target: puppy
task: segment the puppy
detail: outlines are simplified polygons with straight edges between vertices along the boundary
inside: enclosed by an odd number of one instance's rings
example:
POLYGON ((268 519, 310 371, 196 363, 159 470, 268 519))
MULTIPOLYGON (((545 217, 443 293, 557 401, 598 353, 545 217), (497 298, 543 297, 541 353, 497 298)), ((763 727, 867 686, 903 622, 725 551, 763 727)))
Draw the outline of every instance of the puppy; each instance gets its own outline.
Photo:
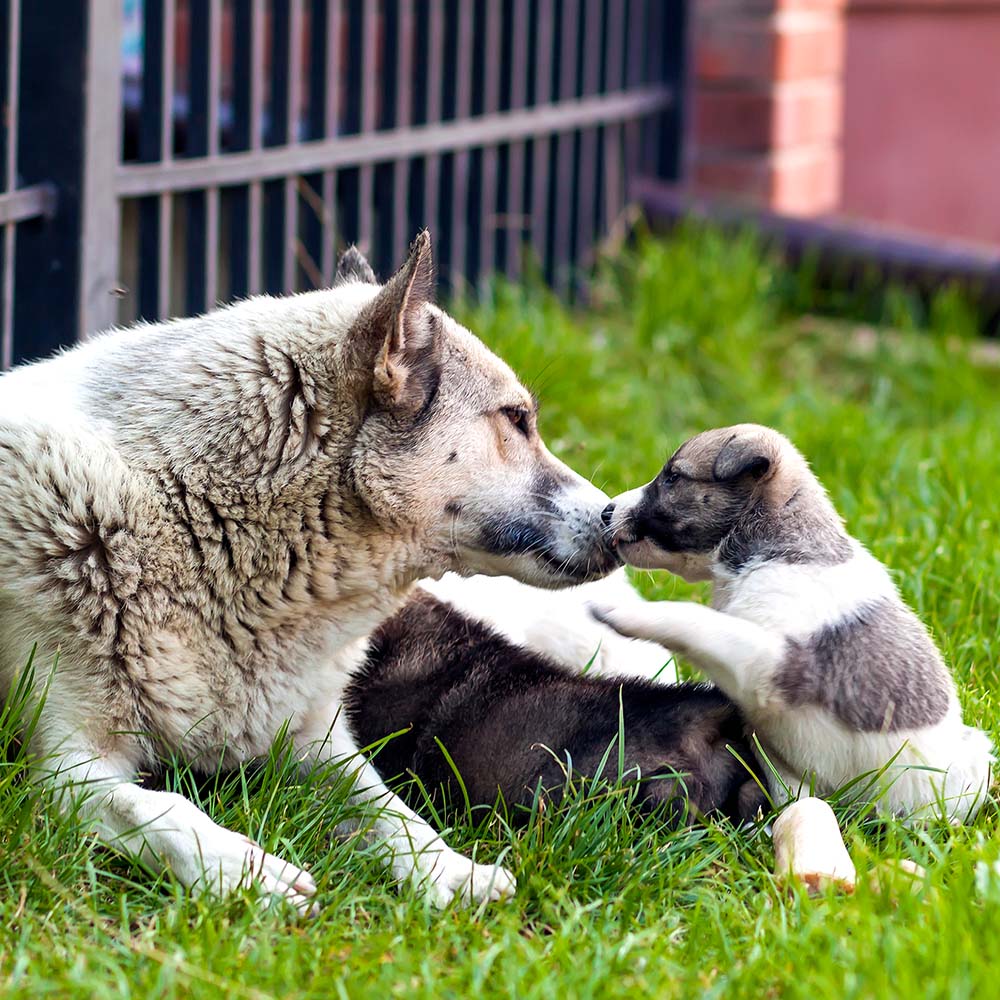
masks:
POLYGON ((980 808, 989 781, 992 746, 983 732, 963 724, 954 682, 920 619, 904 604, 886 569, 851 536, 801 454, 779 432, 757 425, 739 425, 701 433, 682 445, 650 484, 618 496, 603 515, 620 555, 635 567, 668 569, 690 581, 711 580, 713 608, 679 601, 593 608, 597 617, 627 636, 655 640, 688 657, 737 704, 754 727, 777 774, 771 774, 772 792, 781 799, 813 784, 817 794, 830 793, 859 776, 872 775, 856 786, 855 792, 894 814, 944 813, 952 819, 967 819, 980 808))
MULTIPOLYGON (((612 747, 623 718, 625 738, 623 780, 640 783, 637 803, 643 812, 659 811, 677 822, 689 815, 721 814, 737 820, 752 818, 765 803, 762 778, 742 764, 753 760, 742 716, 720 691, 705 685, 655 685, 645 680, 573 675, 552 659, 513 643, 502 634, 425 592, 414 598, 374 634, 364 667, 349 687, 345 699, 350 729, 360 745, 373 746, 393 734, 376 753, 373 764, 386 781, 414 776, 435 798, 462 802, 456 771, 471 805, 492 806, 499 795, 511 808, 511 819, 525 818, 539 788, 554 802, 562 798, 569 766, 576 778, 618 780, 618 750, 612 747)), ((406 780, 399 791, 420 806, 412 781, 406 780)))

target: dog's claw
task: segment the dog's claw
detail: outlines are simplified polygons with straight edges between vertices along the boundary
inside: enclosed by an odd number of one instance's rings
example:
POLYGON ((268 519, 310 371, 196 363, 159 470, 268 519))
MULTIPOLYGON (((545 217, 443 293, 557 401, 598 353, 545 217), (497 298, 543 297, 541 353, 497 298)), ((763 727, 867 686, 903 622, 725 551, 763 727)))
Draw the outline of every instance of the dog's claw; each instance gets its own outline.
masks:
POLYGON ((318 914, 320 908, 312 899, 316 892, 316 883, 309 873, 273 855, 265 853, 259 848, 255 848, 256 856, 252 861, 248 855, 248 871, 244 878, 246 884, 254 884, 267 898, 264 906, 269 907, 278 899, 292 906, 300 916, 312 917, 318 914))
POLYGON ((268 910, 278 902, 288 903, 300 916, 315 916, 319 911, 318 905, 312 900, 317 888, 313 877, 307 872, 277 856, 268 853, 248 838, 218 827, 213 844, 202 841, 201 846, 204 875, 195 884, 196 891, 225 894, 237 889, 256 888, 261 895, 261 905, 268 910))

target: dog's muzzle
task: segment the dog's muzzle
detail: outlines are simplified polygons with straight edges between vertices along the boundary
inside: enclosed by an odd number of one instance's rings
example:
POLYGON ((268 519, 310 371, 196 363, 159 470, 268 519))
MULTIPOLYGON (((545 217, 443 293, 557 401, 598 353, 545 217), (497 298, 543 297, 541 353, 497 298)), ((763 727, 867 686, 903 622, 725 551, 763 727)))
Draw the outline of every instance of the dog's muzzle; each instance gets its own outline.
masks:
POLYGON ((617 552, 619 545, 628 544, 639 540, 639 536, 636 532, 631 518, 627 518, 626 523, 615 523, 616 502, 612 500, 603 510, 601 514, 601 521, 604 528, 604 538, 610 548, 617 552))

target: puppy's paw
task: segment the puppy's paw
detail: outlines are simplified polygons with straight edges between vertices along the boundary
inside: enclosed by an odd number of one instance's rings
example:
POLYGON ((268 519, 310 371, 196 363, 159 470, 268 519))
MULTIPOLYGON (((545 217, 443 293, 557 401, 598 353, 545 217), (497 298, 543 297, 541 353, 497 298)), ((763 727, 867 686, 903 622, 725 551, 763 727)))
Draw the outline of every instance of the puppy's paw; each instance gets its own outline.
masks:
POLYGON ((619 634, 629 638, 634 637, 629 630, 628 612, 610 603, 595 601, 589 601, 586 606, 589 613, 596 620, 619 634))
POLYGON ((226 894, 239 889, 255 888, 260 894, 261 905, 266 909, 277 903, 287 903, 301 916, 311 917, 318 914, 319 908, 312 899, 316 892, 316 883, 309 873, 277 856, 268 853, 247 837, 219 827, 206 844, 204 836, 200 839, 202 874, 193 885, 194 891, 221 894, 226 894))
POLYGON ((414 871, 411 877, 418 888, 435 908, 445 908, 453 902, 468 906, 490 901, 508 900, 516 892, 516 880, 512 874, 499 865, 478 864, 450 849, 436 854, 431 864, 420 864, 414 871))
POLYGON ((588 612, 594 619, 603 624, 614 628, 610 620, 613 615, 615 610, 614 606, 606 602, 592 601, 587 601, 585 606, 588 612))
POLYGON ((628 638, 645 640, 668 646, 673 637, 670 626, 676 607, 669 602, 640 602, 627 606, 619 606, 598 602, 589 602, 587 608, 593 617, 619 634, 628 638))

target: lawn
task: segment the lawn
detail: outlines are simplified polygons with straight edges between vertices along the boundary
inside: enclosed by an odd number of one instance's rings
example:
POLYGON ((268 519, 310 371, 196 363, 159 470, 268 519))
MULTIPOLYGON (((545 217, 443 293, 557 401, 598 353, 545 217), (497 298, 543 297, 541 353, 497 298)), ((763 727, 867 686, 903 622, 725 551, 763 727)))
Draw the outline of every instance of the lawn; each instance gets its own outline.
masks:
MULTIPOLYGON (((478 911, 433 912, 412 893, 396 891, 365 848, 336 840, 332 830, 345 811, 343 797, 287 775, 279 753, 254 772, 193 784, 181 766, 167 780, 199 797, 212 816, 311 868, 320 886, 321 916, 302 924, 239 900, 191 900, 167 878, 152 878, 50 814, 22 780, 23 765, 7 724, 0 736, 0 826, 0 994, 11 997, 268 997, 505 996, 526 998, 679 996, 760 997, 984 996, 998 988, 991 953, 1000 936, 999 813, 992 802, 971 828, 910 828, 842 810, 847 842, 860 872, 891 858, 911 857, 929 869, 918 891, 812 899, 779 891, 770 875, 773 856, 768 838, 717 826, 673 833, 654 822, 636 825, 623 792, 586 792, 516 832, 500 817, 450 817, 452 843, 487 860, 502 856, 520 880, 515 902, 478 911)), ((601 271, 589 310, 568 310, 538 288, 499 287, 486 303, 457 309, 469 325, 511 362, 542 399, 542 428, 553 450, 612 494, 650 478, 671 450, 693 431, 741 420, 780 427, 807 453, 855 535, 893 568, 903 592, 932 629, 955 672, 967 718, 1000 735, 997 662, 1000 657, 1000 360, 972 337, 972 316, 956 294, 942 293, 928 309, 889 288, 876 297, 880 326, 842 318, 852 302, 823 300, 843 313, 839 321, 811 315, 816 292, 806 268, 794 274, 773 263, 753 239, 690 230, 667 241, 645 241, 601 271)), ((640 574, 636 582, 650 597, 703 597, 705 592, 660 574, 640 574)))

